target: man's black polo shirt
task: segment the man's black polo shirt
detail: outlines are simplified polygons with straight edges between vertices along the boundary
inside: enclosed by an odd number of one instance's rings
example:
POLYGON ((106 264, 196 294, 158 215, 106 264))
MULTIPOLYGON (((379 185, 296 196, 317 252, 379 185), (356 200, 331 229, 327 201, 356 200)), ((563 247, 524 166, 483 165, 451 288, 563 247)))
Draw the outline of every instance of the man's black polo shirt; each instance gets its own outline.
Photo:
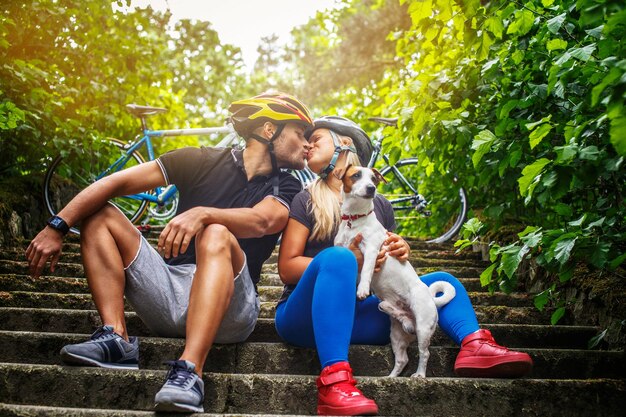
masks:
MULTIPOLYGON (((176 185, 179 191, 179 202, 177 214, 198 206, 222 208, 235 208, 252 207, 267 197, 275 198, 289 209, 292 199, 301 189, 301 183, 289 173, 280 173, 279 196, 272 196, 273 187, 271 177, 257 176, 248 181, 243 162, 243 151, 225 148, 190 147, 168 152, 157 159, 167 183, 176 185)), ((246 254, 248 266, 253 282, 258 283, 263 262, 272 254, 280 233, 257 238, 238 239, 240 245, 246 254)), ((194 239, 185 253, 165 261, 169 264, 174 265, 196 263, 195 240, 194 239)))

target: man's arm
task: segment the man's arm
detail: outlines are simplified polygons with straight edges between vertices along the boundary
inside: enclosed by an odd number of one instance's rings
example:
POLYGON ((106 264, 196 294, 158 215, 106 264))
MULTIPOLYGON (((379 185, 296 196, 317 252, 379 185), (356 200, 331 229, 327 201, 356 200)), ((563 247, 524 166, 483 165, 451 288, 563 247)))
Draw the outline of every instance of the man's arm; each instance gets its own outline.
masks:
MULTIPOLYGON (((165 185, 163 174, 156 162, 152 161, 107 176, 92 184, 82 191, 67 204, 58 214, 69 226, 73 226, 85 218, 99 210, 112 198, 120 196, 138 193, 159 186, 165 185)), ((47 261, 51 262, 51 271, 53 271, 61 253, 63 235, 58 231, 46 226, 31 242, 26 252, 30 274, 35 277, 40 275, 47 261)))
POLYGON ((158 245, 159 252, 166 258, 175 257, 186 251, 193 237, 203 228, 211 224, 220 224, 228 228, 230 232, 238 238, 254 238, 277 233, 283 230, 287 223, 289 212, 287 207, 274 198, 267 197, 251 208, 234 208, 224 209, 209 207, 196 207, 188 210, 171 220, 160 235, 158 245))

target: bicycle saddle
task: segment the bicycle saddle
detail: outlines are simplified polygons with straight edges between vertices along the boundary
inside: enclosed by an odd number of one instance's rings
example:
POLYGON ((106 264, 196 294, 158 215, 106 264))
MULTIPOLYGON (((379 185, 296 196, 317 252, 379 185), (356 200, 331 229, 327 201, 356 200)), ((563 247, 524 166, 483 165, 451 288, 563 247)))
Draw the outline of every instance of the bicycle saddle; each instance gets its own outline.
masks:
POLYGON ((168 111, 168 109, 156 107, 136 105, 137 104, 127 104, 126 107, 127 111, 134 115, 138 117, 148 116, 160 113, 164 113, 168 111))
POLYGON ((389 126, 397 126, 397 124, 398 118, 390 118, 376 117, 372 117, 368 119, 368 120, 383 124, 389 126))

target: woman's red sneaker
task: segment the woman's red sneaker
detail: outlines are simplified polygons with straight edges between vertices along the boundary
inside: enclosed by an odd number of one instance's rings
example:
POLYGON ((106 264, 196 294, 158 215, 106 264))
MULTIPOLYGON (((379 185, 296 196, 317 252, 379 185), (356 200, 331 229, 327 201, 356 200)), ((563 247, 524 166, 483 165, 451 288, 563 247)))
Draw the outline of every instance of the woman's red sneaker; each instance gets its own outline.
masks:
POLYGON ((456 359, 455 363, 454 370, 457 375, 465 377, 506 378, 514 378, 524 376, 532 370, 533 362, 530 356, 526 353, 513 351, 496 343, 490 331, 483 329, 469 335, 464 338, 461 345, 461 349, 456 359))
POLYGON ((361 391, 356 388, 356 382, 352 375, 352 370, 348 362, 339 362, 324 368, 317 380, 318 394, 318 404, 317 411, 318 415, 339 415, 343 416, 364 415, 374 415, 378 414, 378 406, 374 401, 365 397, 361 391))

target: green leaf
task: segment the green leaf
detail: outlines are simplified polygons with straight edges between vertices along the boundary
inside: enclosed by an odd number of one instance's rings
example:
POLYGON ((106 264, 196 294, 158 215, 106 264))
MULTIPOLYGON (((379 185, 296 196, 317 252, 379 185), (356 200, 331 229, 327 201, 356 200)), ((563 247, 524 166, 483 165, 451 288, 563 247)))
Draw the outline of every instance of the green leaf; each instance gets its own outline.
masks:
POLYGON ((535 18, 533 13, 529 10, 525 9, 516 11, 514 15, 515 19, 509 26, 506 33, 511 34, 522 36, 528 33, 533 27, 535 18))
POLYGON ((523 198, 523 196, 532 195, 532 192, 538 181, 543 170, 546 165, 552 162, 548 159, 542 158, 525 167, 522 171, 522 176, 518 180, 520 190, 520 194, 523 198))
POLYGON ((531 130, 538 126, 551 120, 552 116, 553 115, 548 115, 540 120, 540 121, 528 123, 525 126, 527 130, 531 130))
POLYGON ((611 143, 620 156, 626 156, 626 116, 621 117, 617 117, 611 120, 610 127, 610 139, 611 143))
POLYGON ((473 217, 463 224, 462 229, 464 231, 468 232, 469 234, 474 236, 479 234, 481 229, 485 226, 484 225, 478 218, 474 217, 473 217))
POLYGON ((614 270, 626 260, 626 253, 623 254, 610 261, 609 266, 611 270, 614 270))
POLYGON ((521 238, 521 240, 524 244, 526 246, 531 249, 536 247, 540 244, 542 240, 543 234, 541 231, 541 227, 539 229, 521 238))
POLYGON ((515 108, 518 104, 518 100, 508 100, 500 109, 498 115, 498 119, 503 119, 508 117, 511 110, 515 108))
POLYGON ((596 348, 599 344, 605 337, 608 331, 608 329, 604 329, 602 332, 595 336, 590 339, 588 343, 588 349, 592 349, 596 348))
POLYGON ((516 167, 521 158, 522 154, 522 151, 519 149, 512 152, 511 151, 510 158, 510 167, 514 168, 515 167, 516 167))
POLYGON ((546 22, 548 30, 552 33, 555 34, 558 32, 566 18, 566 13, 563 13, 551 19, 550 19, 546 22))
POLYGON ((519 265, 523 259, 525 255, 529 252, 529 248, 526 246, 510 245, 503 251, 499 269, 505 273, 508 278, 512 278, 519 265))
POLYGON ((543 311, 543 310, 548 303, 550 298, 550 292, 549 290, 545 290, 535 296, 533 301, 535 306, 538 310, 543 311))
POLYGON ((551 323, 552 325, 556 325, 558 322, 564 315, 566 311, 565 307, 559 307, 551 316, 551 323))
POLYGON ((600 155, 600 151, 598 150, 597 146, 593 145, 584 148, 580 150, 579 158, 583 160, 589 160, 594 161, 598 159, 600 155))
POLYGON ((531 132, 529 136, 531 149, 534 149, 551 130, 553 125, 546 123, 541 125, 537 128, 531 132))
POLYGON ((512 59, 514 64, 516 65, 520 64, 523 60, 524 56, 524 52, 520 50, 515 50, 511 56, 512 59))
POLYGON ((556 213, 562 216, 566 217, 570 217, 573 213, 571 206, 563 203, 558 203, 554 208, 556 213))
POLYGON ((497 265, 496 263, 492 264, 487 268, 480 274, 480 282, 482 287, 488 286, 492 281, 493 272, 497 265))
POLYGON ((591 95, 591 103, 594 107, 598 102, 601 94, 607 87, 612 85, 622 76, 623 72, 617 67, 613 67, 609 72, 604 78, 601 83, 593 87, 591 95))
POLYGON ((495 41, 487 32, 483 32, 481 40, 481 44, 478 53, 478 61, 481 61, 485 59, 489 56, 490 50, 491 45, 493 45, 495 41))
POLYGON ((497 16, 492 16, 486 20, 484 24, 485 28, 491 32, 497 39, 502 39, 502 34, 504 30, 502 19, 497 16))
POLYGON ((566 145, 568 146, 563 146, 553 147, 558 157, 555 159, 555 163, 560 164, 566 165, 570 163, 577 154, 578 152, 578 145, 566 145))
POLYGON ((548 41, 546 45, 548 51, 552 52, 550 51, 565 49, 567 48, 567 41, 560 39, 553 39, 549 41, 548 41))
POLYGON ((584 222, 587 218, 587 214, 583 214, 580 218, 574 221, 568 223, 569 226, 576 227, 581 227, 584 222))
POLYGON ((572 57, 576 58, 585 62, 589 60, 596 48, 596 44, 594 43, 581 48, 572 48, 568 51, 572 57))
POLYGON ((590 259, 591 264, 598 268, 603 268, 606 264, 608 260, 608 255, 611 248, 611 244, 606 242, 601 242, 595 247, 590 259))
POLYGON ((558 242, 554 250, 554 258, 562 265, 569 260, 572 249, 573 249, 578 238, 571 239, 564 239, 558 242))
POLYGON ((482 130, 479 134, 475 136, 471 146, 476 152, 472 156, 472 161, 475 168, 477 167, 484 155, 490 151, 491 147, 497 139, 495 135, 491 131, 487 130, 482 130))

